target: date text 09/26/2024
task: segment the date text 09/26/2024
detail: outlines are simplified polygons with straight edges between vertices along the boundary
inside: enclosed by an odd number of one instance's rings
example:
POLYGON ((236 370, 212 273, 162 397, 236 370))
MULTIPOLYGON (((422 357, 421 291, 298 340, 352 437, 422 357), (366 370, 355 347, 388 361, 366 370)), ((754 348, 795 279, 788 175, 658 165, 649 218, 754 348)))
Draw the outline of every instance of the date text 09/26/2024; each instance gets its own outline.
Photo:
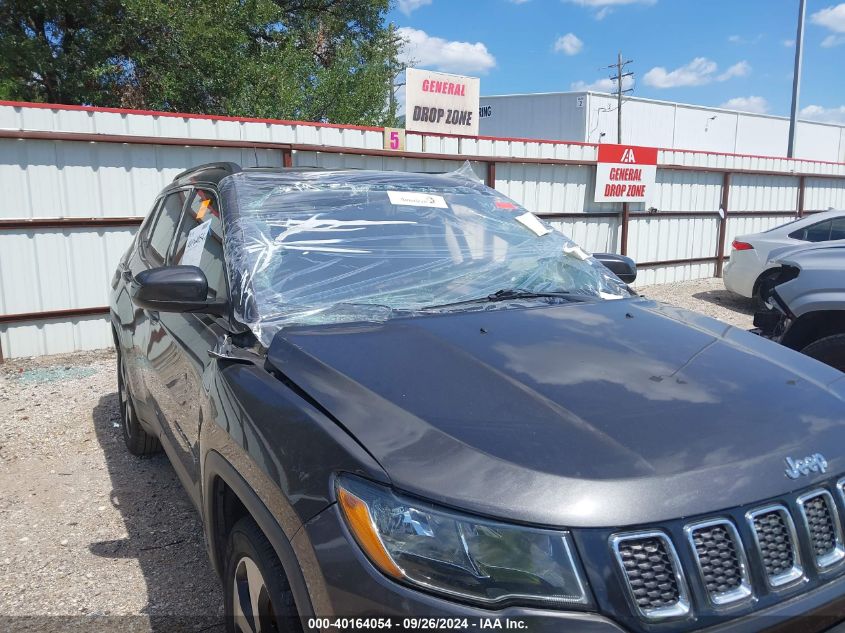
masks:
POLYGON ((458 630, 511 630, 516 631, 528 629, 528 622, 519 618, 480 618, 406 617, 401 619, 385 617, 374 617, 372 618, 309 618, 307 625, 312 629, 342 631, 371 630, 415 631, 422 630, 435 631, 458 630))

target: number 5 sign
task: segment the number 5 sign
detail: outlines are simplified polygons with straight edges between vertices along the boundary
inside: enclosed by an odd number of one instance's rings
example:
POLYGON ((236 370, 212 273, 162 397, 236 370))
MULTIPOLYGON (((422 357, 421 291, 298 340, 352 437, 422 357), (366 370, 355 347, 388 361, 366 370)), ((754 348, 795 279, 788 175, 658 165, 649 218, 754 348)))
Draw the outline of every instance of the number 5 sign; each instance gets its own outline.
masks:
POLYGON ((384 128, 384 149, 389 150, 404 151, 405 147, 405 130, 397 128, 384 128))

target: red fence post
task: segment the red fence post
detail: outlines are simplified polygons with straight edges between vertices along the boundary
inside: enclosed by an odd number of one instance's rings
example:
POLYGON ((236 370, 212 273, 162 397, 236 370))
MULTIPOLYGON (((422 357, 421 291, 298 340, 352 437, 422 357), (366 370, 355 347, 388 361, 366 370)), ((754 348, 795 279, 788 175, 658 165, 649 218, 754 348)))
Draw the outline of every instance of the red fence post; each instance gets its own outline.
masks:
POLYGON ((718 233, 718 239, 717 256, 715 266, 714 276, 718 278, 722 278, 725 255, 725 245, 727 233, 727 226, 728 208, 730 191, 731 175, 729 172, 725 172, 723 177, 722 192, 720 208, 720 219, 718 233))
POLYGON ((797 210, 799 218, 803 217, 805 212, 804 208, 805 204, 805 176, 799 176, 799 186, 798 193, 797 210))
POLYGON ((284 148, 281 150, 282 154, 282 159, 283 167, 287 168, 291 168, 293 166, 292 153, 292 148, 284 148))
POLYGON ((486 185, 491 188, 495 188, 496 184, 496 163, 492 161, 486 162, 486 185))
POLYGON ((629 213, 629 207, 627 202, 622 202, 621 223, 621 230, 620 253, 622 255, 627 256, 628 252, 628 243, 629 221, 630 214, 629 213))

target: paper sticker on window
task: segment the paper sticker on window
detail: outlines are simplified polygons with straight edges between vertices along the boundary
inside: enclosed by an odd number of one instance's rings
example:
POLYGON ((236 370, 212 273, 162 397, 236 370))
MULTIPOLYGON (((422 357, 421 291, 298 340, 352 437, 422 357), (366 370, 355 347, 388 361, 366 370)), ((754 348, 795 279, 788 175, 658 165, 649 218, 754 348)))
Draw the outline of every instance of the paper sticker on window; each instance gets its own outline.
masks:
POLYGON ((449 208, 443 196, 419 192, 386 191, 392 205, 400 205, 424 207, 449 208))
POLYGON ((199 266, 205 243, 210 231, 211 225, 211 221, 206 221, 191 230, 188 234, 185 249, 180 264, 185 265, 199 266))
POLYGON ((515 217, 516 221, 524 225, 538 236, 543 236, 552 232, 551 229, 547 228, 533 213, 528 212, 515 217))
POLYGON ((577 245, 574 244, 563 247, 563 252, 568 255, 576 258, 581 260, 585 260, 589 259, 590 255, 580 247, 577 245))
POLYGON ((517 206, 513 203, 506 201, 496 201, 495 204, 496 208, 512 210, 517 209, 517 206))

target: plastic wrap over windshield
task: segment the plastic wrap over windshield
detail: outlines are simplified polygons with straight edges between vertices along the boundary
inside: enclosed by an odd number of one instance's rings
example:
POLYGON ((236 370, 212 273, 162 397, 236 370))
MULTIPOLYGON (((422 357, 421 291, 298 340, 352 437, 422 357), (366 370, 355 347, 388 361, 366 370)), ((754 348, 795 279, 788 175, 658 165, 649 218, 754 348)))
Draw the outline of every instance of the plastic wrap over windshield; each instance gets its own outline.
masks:
POLYGON ((226 178, 220 183, 224 206, 224 243, 236 318, 250 327, 265 346, 281 327, 362 321, 379 321, 402 315, 461 309, 492 309, 500 306, 472 305, 499 291, 563 292, 605 299, 631 296, 626 286, 562 234, 510 200, 460 171, 443 175, 355 171, 303 171, 277 172, 245 171, 226 178))

